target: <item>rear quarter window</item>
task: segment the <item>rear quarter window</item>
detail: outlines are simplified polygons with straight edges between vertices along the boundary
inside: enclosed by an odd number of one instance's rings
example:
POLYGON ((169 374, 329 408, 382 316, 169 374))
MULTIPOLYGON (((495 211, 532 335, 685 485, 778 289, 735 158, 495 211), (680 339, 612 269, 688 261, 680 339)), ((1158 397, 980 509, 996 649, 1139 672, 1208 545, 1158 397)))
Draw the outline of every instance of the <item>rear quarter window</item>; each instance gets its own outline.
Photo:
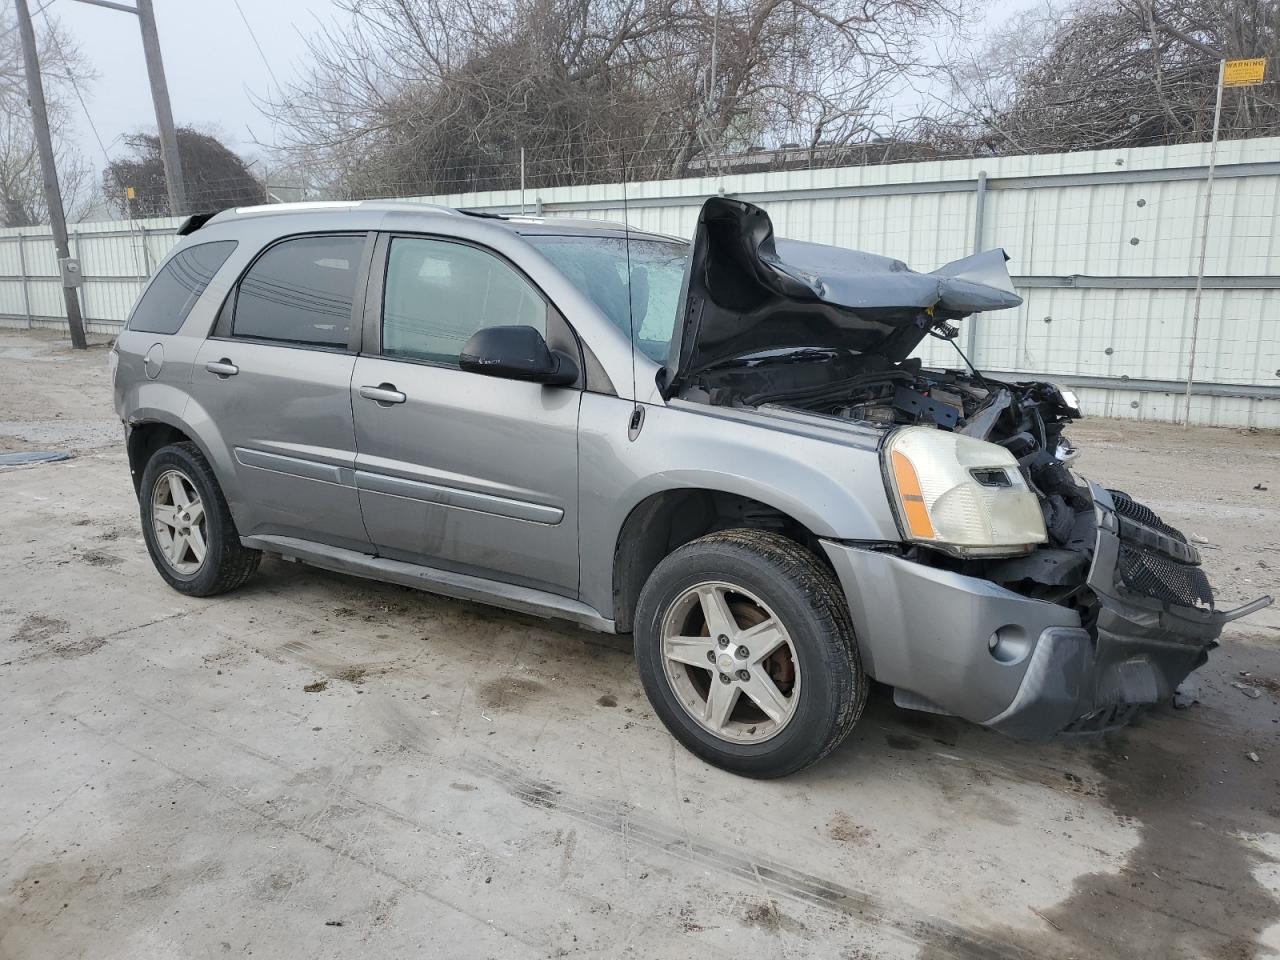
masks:
POLYGON ((129 330, 162 334, 173 334, 178 331, 196 302, 237 245, 235 240, 211 242, 189 246, 176 253, 161 269, 144 293, 135 308, 127 326, 129 330))

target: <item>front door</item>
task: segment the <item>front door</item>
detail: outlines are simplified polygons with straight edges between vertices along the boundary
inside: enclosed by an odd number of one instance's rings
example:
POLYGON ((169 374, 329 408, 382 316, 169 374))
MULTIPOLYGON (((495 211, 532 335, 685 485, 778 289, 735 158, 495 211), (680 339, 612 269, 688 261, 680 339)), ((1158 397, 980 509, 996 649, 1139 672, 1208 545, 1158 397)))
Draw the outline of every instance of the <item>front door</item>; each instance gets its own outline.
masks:
POLYGON ((461 347, 478 328, 525 323, 546 335, 551 306, 522 274, 491 251, 462 242, 414 236, 384 238, 371 271, 370 289, 382 289, 379 330, 356 361, 351 395, 356 435, 356 481, 366 528, 380 555, 576 597, 578 586, 577 479, 577 425, 581 393, 577 388, 545 386, 464 372, 456 364, 461 347))
POLYGON ((349 394, 359 328, 353 306, 368 239, 366 234, 297 237, 274 244, 256 259, 226 303, 212 336, 201 345, 193 371, 188 417, 208 418, 210 436, 221 435, 224 461, 236 474, 227 491, 242 536, 283 535, 366 551, 371 547, 362 521, 354 477, 355 435, 349 394))

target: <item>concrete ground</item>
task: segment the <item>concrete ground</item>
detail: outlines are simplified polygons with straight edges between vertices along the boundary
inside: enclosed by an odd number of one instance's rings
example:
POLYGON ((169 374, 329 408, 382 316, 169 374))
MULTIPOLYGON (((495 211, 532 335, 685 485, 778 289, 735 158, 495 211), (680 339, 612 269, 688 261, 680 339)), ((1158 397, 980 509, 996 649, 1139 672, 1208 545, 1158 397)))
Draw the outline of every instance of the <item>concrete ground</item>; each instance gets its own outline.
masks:
MULTIPOLYGON (((1275 611, 1235 625, 1200 676, 1200 703, 1185 710, 1160 709, 1120 735, 1063 745, 1025 746, 961 722, 902 711, 877 695, 849 741, 823 764, 782 782, 745 782, 702 764, 675 744, 649 710, 637 681, 627 640, 269 560, 239 593, 215 600, 189 600, 165 587, 148 560, 108 393, 105 349, 76 354, 50 336, 4 333, 0 335, 0 449, 49 447, 76 452, 72 461, 0 472, 0 958, 424 957, 1215 958, 1225 960, 1280 954, 1280 618, 1275 611)), ((1082 472, 1131 491, 1199 540, 1225 601, 1280 589, 1280 437, 1097 420, 1074 429, 1082 472)))

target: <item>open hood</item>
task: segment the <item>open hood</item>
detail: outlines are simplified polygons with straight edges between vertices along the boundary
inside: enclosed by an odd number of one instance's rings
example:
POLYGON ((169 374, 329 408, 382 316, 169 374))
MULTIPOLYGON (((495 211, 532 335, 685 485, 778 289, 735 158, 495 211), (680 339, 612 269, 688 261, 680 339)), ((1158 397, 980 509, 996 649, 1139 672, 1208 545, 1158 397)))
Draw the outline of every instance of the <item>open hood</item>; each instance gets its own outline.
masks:
POLYGON ((682 287, 681 304, 661 384, 664 395, 673 396, 695 376, 726 361, 767 350, 801 347, 840 348, 866 354, 877 354, 895 362, 906 358, 931 328, 972 313, 1014 307, 1023 302, 1013 291, 1003 250, 994 249, 950 263, 929 274, 917 273, 895 259, 819 244, 774 239, 771 221, 762 209, 744 201, 713 196, 702 207, 682 287))

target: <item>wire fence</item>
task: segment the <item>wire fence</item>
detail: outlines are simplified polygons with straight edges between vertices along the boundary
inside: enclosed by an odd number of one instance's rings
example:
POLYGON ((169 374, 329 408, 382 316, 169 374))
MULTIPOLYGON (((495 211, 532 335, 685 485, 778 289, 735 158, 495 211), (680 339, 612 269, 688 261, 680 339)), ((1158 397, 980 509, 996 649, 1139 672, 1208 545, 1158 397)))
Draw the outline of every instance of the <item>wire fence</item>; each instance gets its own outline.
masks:
MULTIPOLYGON (((533 182, 515 177, 502 178, 503 189, 474 191, 466 177, 445 181, 458 187, 415 199, 495 213, 624 220, 637 229, 691 237, 700 205, 708 195, 727 194, 765 206, 779 235, 886 254, 926 271, 985 247, 1005 247, 1023 306, 961 322, 959 344, 979 367, 994 374, 1060 379, 1077 387, 1091 413, 1178 421, 1191 353, 1193 298, 1204 218, 1207 144, 1186 144, 1048 155, 983 157, 750 172, 731 168, 675 180, 561 185, 533 182)), ((1280 206, 1280 138, 1250 138, 1222 142, 1210 219, 1191 421, 1249 427, 1280 427, 1280 245, 1275 228, 1280 206)), ((174 241, 175 219, 75 225, 71 244, 87 278, 80 297, 92 331, 118 330, 142 284, 174 241)), ((0 325, 62 326, 61 289, 51 243, 36 229, 0 230, 0 325)), ((957 366, 960 358, 947 343, 930 340, 920 350, 929 363, 957 366)))

